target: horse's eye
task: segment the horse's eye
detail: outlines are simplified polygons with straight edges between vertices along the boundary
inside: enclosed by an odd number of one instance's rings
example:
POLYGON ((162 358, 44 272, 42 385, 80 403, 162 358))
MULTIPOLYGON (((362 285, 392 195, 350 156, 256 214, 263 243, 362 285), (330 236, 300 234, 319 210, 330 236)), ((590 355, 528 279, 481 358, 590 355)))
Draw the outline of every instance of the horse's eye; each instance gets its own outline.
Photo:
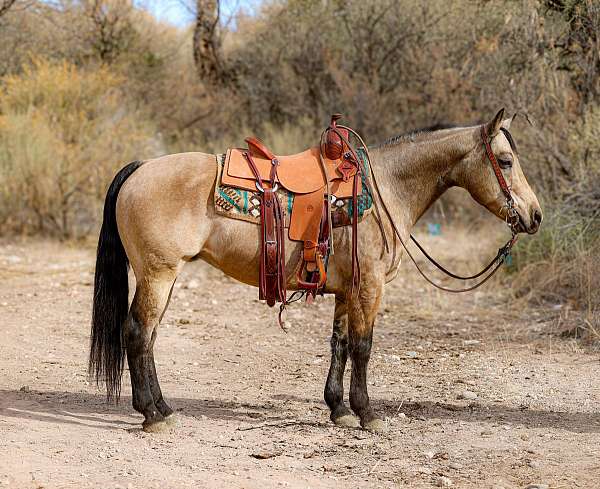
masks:
POLYGON ((513 167, 512 166, 512 160, 508 159, 498 158, 498 162, 501 168, 505 169, 513 167))

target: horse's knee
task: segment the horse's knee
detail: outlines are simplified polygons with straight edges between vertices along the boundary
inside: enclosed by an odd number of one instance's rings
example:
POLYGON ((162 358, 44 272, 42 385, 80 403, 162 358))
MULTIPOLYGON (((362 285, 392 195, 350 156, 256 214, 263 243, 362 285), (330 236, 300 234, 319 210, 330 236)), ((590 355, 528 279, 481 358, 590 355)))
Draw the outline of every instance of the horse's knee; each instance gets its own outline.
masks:
POLYGON ((345 361, 347 357, 348 349, 348 340, 347 327, 345 328, 338 323, 346 322, 343 320, 334 320, 334 326, 330 342, 332 356, 339 361, 345 361))
POLYGON ((124 325, 124 341, 128 354, 136 356, 146 352, 152 340, 153 329, 149 325, 145 324, 138 320, 136 315, 131 311, 124 325))
POLYGON ((369 361, 372 345, 372 327, 369 331, 359 335, 353 334, 349 335, 348 348, 349 352, 352 359, 353 363, 358 363, 360 367, 361 364, 369 361))

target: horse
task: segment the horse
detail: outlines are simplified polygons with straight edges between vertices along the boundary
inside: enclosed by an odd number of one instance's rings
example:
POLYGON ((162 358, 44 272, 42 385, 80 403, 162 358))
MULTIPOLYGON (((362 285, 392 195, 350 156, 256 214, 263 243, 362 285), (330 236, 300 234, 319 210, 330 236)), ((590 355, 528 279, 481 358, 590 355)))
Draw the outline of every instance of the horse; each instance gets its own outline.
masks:
MULTIPOLYGON (((133 408, 144 416, 143 429, 149 433, 167 429, 175 423, 174 412, 163 396, 157 375, 153 352, 159 325, 169 303, 175 281, 186 263, 201 259, 242 283, 258 286, 260 251, 259 225, 229 218, 215 213, 213 198, 217 170, 216 155, 191 152, 163 156, 142 162, 132 162, 117 173, 106 194, 96 260, 89 363, 89 371, 97 383, 105 382, 108 399, 119 399, 125 354, 130 370, 133 408), (128 267, 133 269, 136 281, 132 304, 128 303, 128 267)), ((508 219, 506 200, 480 134, 483 127, 489 138, 489 146, 505 179, 509 183, 517 218, 516 232, 535 234, 543 221, 541 207, 523 172, 514 142, 508 131, 513 118, 505 118, 504 108, 482 126, 466 126, 419 132, 393 138, 371 150, 371 167, 377 177, 380 197, 389 211, 389 219, 377 219, 372 212, 358 224, 358 246, 361 271, 359 290, 352 288, 351 234, 348 226, 333 229, 335 252, 330 258, 324 293, 335 295, 330 367, 324 390, 324 398, 330 410, 330 419, 338 426, 364 429, 377 432, 386 430, 385 422, 371 407, 367 387, 367 371, 372 345, 374 323, 386 284, 397 276, 403 254, 399 242, 407 240, 413 227, 430 206, 450 187, 457 186, 467 190, 474 200, 500 219, 508 219), (350 409, 345 405, 343 379, 348 356, 352 362, 349 396, 350 409), (391 237, 388 244, 384 233, 391 237)), ((302 244, 286 240, 286 270, 295 270, 302 244)), ((287 278, 288 290, 297 290, 296 275, 292 272, 287 278)))

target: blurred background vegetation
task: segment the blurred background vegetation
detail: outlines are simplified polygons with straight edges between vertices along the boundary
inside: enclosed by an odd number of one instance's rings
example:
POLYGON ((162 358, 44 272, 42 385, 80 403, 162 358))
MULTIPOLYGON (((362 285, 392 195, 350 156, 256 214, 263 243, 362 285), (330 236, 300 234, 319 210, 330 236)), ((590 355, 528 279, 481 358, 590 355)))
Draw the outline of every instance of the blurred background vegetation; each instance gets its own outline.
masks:
MULTIPOLYGON (((411 129, 439 123, 475 123, 491 117, 501 107, 529 115, 513 126, 524 168, 543 205, 546 217, 540 235, 517 246, 513 284, 516 293, 538 300, 566 301, 585 313, 591 330, 600 299, 600 6, 599 0, 264 0, 225 18, 219 0, 179 0, 190 21, 177 26, 157 20, 144 4, 127 0, 0 0, 0 234, 39 234, 70 238, 96 233, 105 189, 116 170, 130 160, 150 158, 164 153, 195 150, 217 153, 240 143, 250 132, 263 138, 279 152, 292 152, 314 144, 330 113, 339 112, 372 144, 411 129)), ((451 197, 443 208, 447 218, 460 219, 473 205, 451 197)))

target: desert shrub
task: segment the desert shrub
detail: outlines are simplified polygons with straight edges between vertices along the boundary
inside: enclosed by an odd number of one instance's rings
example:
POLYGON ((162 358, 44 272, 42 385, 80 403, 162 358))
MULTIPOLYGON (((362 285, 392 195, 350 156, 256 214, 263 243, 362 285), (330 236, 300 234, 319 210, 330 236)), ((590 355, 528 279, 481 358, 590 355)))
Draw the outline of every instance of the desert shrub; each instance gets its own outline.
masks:
POLYGON ((545 199, 545 219, 537 236, 532 239, 524 240, 515 250, 515 266, 519 272, 514 279, 514 288, 518 294, 524 294, 533 301, 569 302, 575 309, 583 311, 590 330, 599 332, 600 296, 600 266, 598 259, 600 248, 600 106, 589 106, 583 116, 572 128, 566 146, 574 163, 569 174, 562 174, 560 192, 552 199, 545 199))
POLYGON ((157 153, 159 149, 152 127, 128 110, 119 89, 122 80, 104 67, 87 72, 66 61, 56 62, 35 59, 18 75, 9 75, 3 79, 0 94, 0 219, 4 230, 11 229, 18 232, 41 232, 66 237, 85 233, 98 222, 103 194, 115 170, 128 160, 143 158, 157 153))

